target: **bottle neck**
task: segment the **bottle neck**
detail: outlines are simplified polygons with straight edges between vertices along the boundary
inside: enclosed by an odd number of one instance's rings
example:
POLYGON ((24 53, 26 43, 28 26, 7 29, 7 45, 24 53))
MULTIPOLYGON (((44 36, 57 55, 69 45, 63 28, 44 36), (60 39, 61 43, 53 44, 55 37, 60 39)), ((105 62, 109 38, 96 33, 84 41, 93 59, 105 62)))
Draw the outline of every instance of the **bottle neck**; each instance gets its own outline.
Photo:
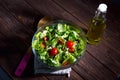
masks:
POLYGON ((102 20, 106 21, 106 12, 102 12, 99 10, 98 9, 95 13, 94 19, 98 20, 102 20))

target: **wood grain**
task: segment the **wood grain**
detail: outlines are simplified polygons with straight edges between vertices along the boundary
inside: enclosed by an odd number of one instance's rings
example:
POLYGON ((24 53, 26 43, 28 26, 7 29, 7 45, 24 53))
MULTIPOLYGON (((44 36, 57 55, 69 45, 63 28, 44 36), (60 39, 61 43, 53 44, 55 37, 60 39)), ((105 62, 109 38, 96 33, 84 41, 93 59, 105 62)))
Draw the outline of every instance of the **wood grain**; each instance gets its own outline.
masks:
POLYGON ((120 26, 119 28, 120 20, 119 9, 119 5, 113 4, 115 3, 110 3, 106 2, 108 5, 107 24, 108 26, 105 32, 102 40, 99 45, 96 46, 88 45, 85 54, 79 62, 79 63, 73 66, 72 68, 71 77, 69 78, 64 77, 66 76, 59 76, 39 75, 33 75, 33 57, 30 61, 24 73, 24 77, 19 78, 14 76, 13 73, 17 65, 26 51, 27 49, 31 44, 31 40, 33 35, 36 30, 38 20, 45 15, 52 17, 54 17, 57 19, 62 19, 70 21, 78 25, 83 29, 87 30, 88 28, 88 24, 90 20, 94 15, 94 12, 100 2, 96 0, 69 0, 69 3, 68 0, 34 0, 36 1, 30 0, 3 0, 5 1, 0 0, 0 66, 1 64, 13 78, 13 79, 18 80, 70 80, 114 80, 120 73, 120 57, 119 59, 120 53, 119 54, 120 46, 120 32, 120 26))
POLYGON ((90 80, 88 79, 93 80, 113 80, 114 79, 116 75, 110 71, 95 59, 90 55, 88 53, 87 51, 77 65, 76 65, 72 68, 79 74, 85 78, 85 80, 90 80))
POLYGON ((88 48, 87 48, 90 53, 91 51, 92 56, 93 54, 94 56, 95 57, 106 66, 111 70, 112 70, 112 72, 116 73, 118 75, 120 72, 119 73, 120 61, 120 57, 119 59, 120 54, 114 50, 112 49, 104 43, 102 41, 101 44, 97 46, 94 46, 88 45, 88 48), (104 44, 104 47, 101 45, 104 44), (93 52, 95 53, 92 53, 93 52))
POLYGON ((7 1, 9 0, 4 0, 3 2, 3 6, 14 16, 17 20, 27 27, 29 26, 30 27, 35 28, 35 26, 33 26, 36 20, 37 22, 37 19, 39 19, 43 17, 43 16, 36 11, 29 5, 23 0, 11 0, 7 1))
POLYGON ((0 21, 1 22, 0 31, 1 35, 0 38, 3 42, 0 43, 5 45, 0 45, 0 51, 5 51, 2 53, 7 52, 11 53, 8 51, 15 51, 20 50, 22 52, 25 48, 25 47, 24 45, 22 49, 21 47, 23 44, 26 45, 28 44, 26 43, 31 41, 27 40, 29 41, 23 40, 25 41, 21 40, 24 39, 29 38, 29 35, 27 31, 23 25, 21 23, 17 22, 17 20, 2 7, 0 5, 0 11, 1 9, 0 16, 1 14, 0 21), (25 32, 26 32, 26 34, 22 33, 25 32), (21 44, 16 44, 19 43, 21 44))
POLYGON ((70 79, 71 80, 75 80, 73 79, 77 80, 77 79, 81 80, 85 80, 82 76, 76 73, 73 69, 72 67, 72 69, 70 79))
POLYGON ((24 0, 29 4, 35 9, 43 15, 44 15, 57 18, 57 19, 61 19, 70 21, 76 24, 77 25, 81 25, 79 26, 86 30, 86 28, 84 24, 80 22, 70 14, 63 9, 59 6, 56 4, 55 4, 50 0, 43 0, 45 1, 37 0, 36 1, 30 0, 24 0))
POLYGON ((81 22, 86 25, 87 28, 88 26, 88 24, 91 19, 94 15, 96 9, 98 5, 98 3, 96 0, 86 0, 88 1, 84 0, 73 0, 75 1, 69 0, 69 3, 68 0, 53 0, 53 1, 64 9, 73 16, 81 22), (97 3, 95 3, 96 1, 97 3))

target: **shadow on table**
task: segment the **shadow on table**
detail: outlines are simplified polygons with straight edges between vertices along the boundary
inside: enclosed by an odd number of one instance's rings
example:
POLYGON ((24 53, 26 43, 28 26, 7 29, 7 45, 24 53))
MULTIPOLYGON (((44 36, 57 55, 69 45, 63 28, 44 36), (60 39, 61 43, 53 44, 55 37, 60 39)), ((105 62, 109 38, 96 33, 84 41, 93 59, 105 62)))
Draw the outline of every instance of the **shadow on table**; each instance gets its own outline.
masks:
POLYGON ((116 80, 120 80, 120 75, 115 79, 116 80))

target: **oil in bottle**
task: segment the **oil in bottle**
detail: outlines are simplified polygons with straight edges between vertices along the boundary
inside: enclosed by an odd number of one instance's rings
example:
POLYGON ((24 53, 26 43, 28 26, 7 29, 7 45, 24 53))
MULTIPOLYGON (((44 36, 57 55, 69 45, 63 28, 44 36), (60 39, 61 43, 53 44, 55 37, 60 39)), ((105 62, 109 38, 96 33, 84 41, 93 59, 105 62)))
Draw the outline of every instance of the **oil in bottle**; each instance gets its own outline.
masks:
POLYGON ((102 3, 103 4, 98 5, 100 6, 98 7, 96 13, 95 11, 95 15, 92 19, 89 24, 89 28, 87 34, 86 33, 87 41, 89 44, 97 45, 100 41, 104 32, 104 31, 106 27, 106 19, 107 5, 102 3))

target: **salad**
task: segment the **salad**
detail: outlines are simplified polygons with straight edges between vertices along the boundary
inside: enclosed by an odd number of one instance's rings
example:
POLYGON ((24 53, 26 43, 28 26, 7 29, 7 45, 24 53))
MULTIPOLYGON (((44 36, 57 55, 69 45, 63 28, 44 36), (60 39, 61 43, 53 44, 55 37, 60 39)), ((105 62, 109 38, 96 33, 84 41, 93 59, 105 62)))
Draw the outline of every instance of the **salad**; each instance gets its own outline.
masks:
POLYGON ((40 31, 39 29, 35 34, 33 38, 32 45, 32 47, 35 51, 37 55, 41 61, 49 66, 56 67, 58 67, 70 65, 74 63, 80 58, 82 54, 85 50, 86 46, 86 42, 85 41, 80 35, 82 32, 82 31, 76 28, 75 27, 75 26, 68 23, 64 23, 58 22, 59 23, 55 23, 50 25, 45 26, 45 28, 40 31))

